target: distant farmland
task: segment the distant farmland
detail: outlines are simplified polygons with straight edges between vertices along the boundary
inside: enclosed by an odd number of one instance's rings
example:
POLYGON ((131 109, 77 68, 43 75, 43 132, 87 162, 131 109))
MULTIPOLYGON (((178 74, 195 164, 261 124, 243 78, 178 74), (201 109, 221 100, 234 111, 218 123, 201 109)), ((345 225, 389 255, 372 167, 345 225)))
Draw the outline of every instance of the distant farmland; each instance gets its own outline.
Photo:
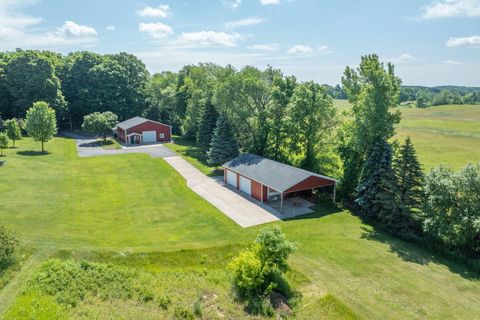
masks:
MULTIPOLYGON (((441 164, 449 165, 455 169, 459 169, 469 162, 476 162, 480 161, 480 121, 480 105, 445 105, 421 109, 417 108, 400 107, 402 114, 402 120, 397 129, 397 138, 401 141, 408 136, 410 136, 415 146, 421 162, 426 170, 441 164)), ((348 102, 344 100, 336 100, 335 103, 341 111, 349 108, 348 102)))

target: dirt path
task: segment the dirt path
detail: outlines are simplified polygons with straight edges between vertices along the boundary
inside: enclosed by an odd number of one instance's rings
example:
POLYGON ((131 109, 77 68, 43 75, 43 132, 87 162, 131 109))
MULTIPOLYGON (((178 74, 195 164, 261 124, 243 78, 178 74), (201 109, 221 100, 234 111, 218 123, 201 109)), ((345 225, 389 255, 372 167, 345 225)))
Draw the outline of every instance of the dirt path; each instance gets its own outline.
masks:
POLYGON ((3 314, 13 302, 18 295, 24 290, 27 284, 28 279, 32 276, 34 272, 37 268, 49 255, 52 251, 46 248, 41 248, 36 251, 33 254, 22 266, 20 271, 17 272, 4 288, 0 290, 0 317, 1 319, 3 314))

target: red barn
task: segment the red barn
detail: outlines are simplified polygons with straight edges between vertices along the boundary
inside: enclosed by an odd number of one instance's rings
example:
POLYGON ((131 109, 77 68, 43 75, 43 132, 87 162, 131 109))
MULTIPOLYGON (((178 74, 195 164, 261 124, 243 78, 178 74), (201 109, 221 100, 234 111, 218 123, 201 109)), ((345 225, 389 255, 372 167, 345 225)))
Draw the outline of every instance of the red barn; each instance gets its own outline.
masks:
POLYGON ((172 127, 168 125, 151 120, 140 117, 135 117, 117 124, 116 130, 118 139, 122 141, 127 145, 147 143, 170 142, 172 138, 172 127))
POLYGON ((224 169, 224 182, 247 194, 259 201, 266 203, 272 198, 279 197, 281 204, 281 210, 283 210, 283 198, 295 193, 310 192, 318 188, 329 186, 333 187, 333 197, 335 202, 335 192, 336 180, 332 178, 321 175, 288 165, 253 154, 244 153, 223 165, 224 169))

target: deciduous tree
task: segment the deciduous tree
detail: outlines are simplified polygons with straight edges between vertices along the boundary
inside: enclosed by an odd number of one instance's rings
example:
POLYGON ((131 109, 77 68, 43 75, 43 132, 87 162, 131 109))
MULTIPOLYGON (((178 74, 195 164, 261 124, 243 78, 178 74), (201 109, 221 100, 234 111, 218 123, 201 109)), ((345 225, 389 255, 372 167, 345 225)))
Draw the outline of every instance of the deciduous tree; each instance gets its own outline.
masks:
POLYGON ((314 170, 317 165, 317 153, 326 153, 325 143, 332 137, 333 130, 337 123, 336 110, 333 106, 332 98, 328 95, 323 87, 313 82, 307 82, 298 85, 295 89, 287 111, 289 125, 288 125, 292 147, 291 149, 292 153, 300 154, 302 158, 301 162, 301 166, 308 170, 314 170))
POLYGON ((97 112, 84 116, 84 120, 82 125, 82 129, 86 132, 99 135, 101 135, 105 143, 107 135, 111 134, 114 128, 118 122, 118 117, 113 113, 108 111, 103 113, 97 112))
POLYGON ((343 87, 353 105, 351 122, 344 125, 339 136, 340 143, 339 152, 344 164, 344 174, 342 180, 342 190, 345 198, 352 198, 362 172, 363 165, 368 157, 371 146, 378 142, 386 141, 395 134, 395 126, 400 120, 400 112, 390 112, 397 104, 400 91, 401 80, 395 76, 393 64, 388 63, 385 70, 384 64, 380 62, 377 54, 362 56, 360 65, 357 70, 347 67, 342 78, 343 87))
POLYGON ((55 110, 49 107, 48 103, 43 101, 38 101, 40 102, 35 102, 31 108, 27 110, 26 117, 26 130, 29 136, 30 136, 36 141, 40 141, 41 143, 42 152, 44 152, 44 143, 50 140, 57 132, 56 117, 55 110))
POLYGON ((0 156, 3 156, 3 150, 8 148, 9 139, 6 133, 2 132, 0 132, 0 156))
POLYGON ((4 125, 5 125, 6 132, 9 139, 12 140, 12 147, 15 147, 15 142, 16 140, 20 140, 22 138, 20 125, 18 123, 16 119, 12 119, 5 121, 4 125))

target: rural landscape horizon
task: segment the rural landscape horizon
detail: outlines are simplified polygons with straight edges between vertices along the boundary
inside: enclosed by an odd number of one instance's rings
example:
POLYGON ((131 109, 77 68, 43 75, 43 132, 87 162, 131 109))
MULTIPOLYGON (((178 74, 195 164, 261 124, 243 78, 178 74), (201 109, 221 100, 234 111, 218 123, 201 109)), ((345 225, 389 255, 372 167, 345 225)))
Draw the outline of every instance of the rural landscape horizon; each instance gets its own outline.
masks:
POLYGON ((480 28, 480 0, 362 1, 269 0, 157 1, 77 0, 0 0, 0 320, 98 319, 480 319, 480 28))

